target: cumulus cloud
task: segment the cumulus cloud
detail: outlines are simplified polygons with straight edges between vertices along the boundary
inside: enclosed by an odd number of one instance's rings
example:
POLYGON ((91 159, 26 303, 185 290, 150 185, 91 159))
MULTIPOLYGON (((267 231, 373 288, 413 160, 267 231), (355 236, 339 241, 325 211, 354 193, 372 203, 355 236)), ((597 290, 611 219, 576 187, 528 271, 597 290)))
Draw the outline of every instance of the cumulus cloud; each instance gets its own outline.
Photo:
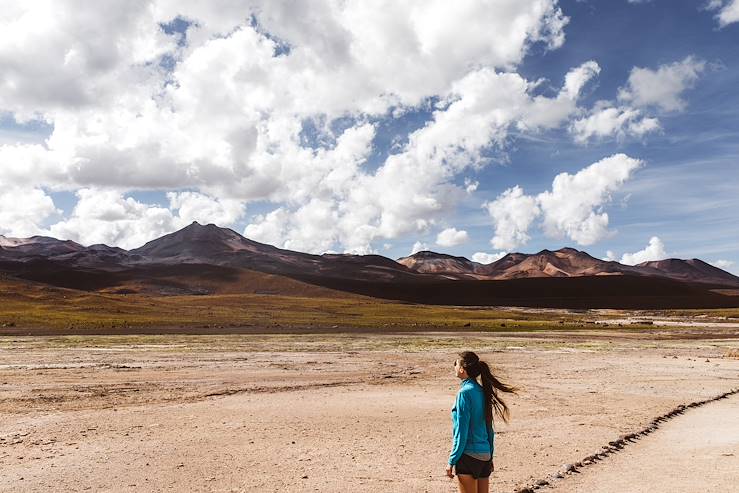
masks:
MULTIPOLYGON (((300 246, 314 252, 325 249, 333 241, 343 246, 345 252, 355 253, 372 251, 371 242, 378 238, 395 238, 411 232, 427 232, 463 195, 477 186, 469 181, 463 189, 453 184, 454 177, 468 169, 483 166, 486 161, 482 153, 492 147, 504 147, 510 127, 540 128, 559 125, 576 109, 576 99, 583 85, 595 72, 589 62, 587 70, 573 69, 578 74, 574 83, 570 77, 559 94, 566 94, 566 110, 544 118, 532 119, 532 108, 543 104, 544 99, 528 95, 533 86, 517 74, 497 72, 488 68, 477 69, 454 83, 440 109, 434 111, 432 120, 409 136, 408 142, 398 153, 392 154, 373 174, 360 168, 369 151, 374 127, 368 124, 347 130, 345 134, 351 133, 350 143, 363 139, 362 145, 347 145, 348 152, 339 152, 344 143, 344 134, 334 150, 320 150, 311 161, 312 166, 300 168, 289 182, 282 182, 284 193, 272 195, 296 204, 282 209, 282 214, 288 214, 278 245, 287 248, 300 246), (322 236, 321 242, 310 242, 300 231, 303 223, 293 217, 316 195, 324 197, 323 207, 330 209, 331 218, 319 232, 322 236), (298 242, 290 241, 296 235, 303 238, 298 242)), ((267 216, 256 217, 246 231, 247 235, 256 231, 267 216)))
POLYGON ((531 132, 561 126, 581 110, 577 105, 583 87, 600 72, 593 60, 569 70, 560 91, 552 97, 533 95, 536 85, 515 71, 534 43, 554 50, 563 44, 566 19, 555 0, 486 1, 454 6, 448 2, 318 2, 303 6, 284 1, 236 0, 225 2, 138 0, 118 5, 99 3, 81 9, 74 0, 51 2, 5 2, 0 17, 0 109, 20 121, 39 118, 54 128, 44 144, 0 144, 0 172, 10 184, 34 189, 79 191, 77 208, 51 230, 69 237, 129 246, 190 218, 212 218, 225 226, 243 214, 245 203, 264 200, 275 204, 274 211, 252 218, 245 234, 280 246, 314 252, 336 249, 356 253, 371 252, 373 242, 427 232, 465 196, 477 188, 476 181, 457 186, 459 174, 485 166, 490 150, 503 152, 512 130, 531 132), (375 120, 434 103, 432 119, 408 136, 407 143, 372 170, 365 166, 375 139, 375 120), (92 193, 126 211, 122 218, 85 220, 92 193), (169 208, 129 202, 125 193, 132 190, 168 191, 169 208), (174 33, 162 27, 176 18, 187 19, 186 33, 174 33), (318 122, 319 139, 305 139, 307 122, 318 122), (351 121, 350 127, 334 135, 333 121, 351 121))
POLYGON ((711 0, 708 5, 707 8, 711 10, 717 10, 716 18, 722 28, 728 25, 739 21, 739 0, 711 0))
POLYGON ((482 207, 486 208, 494 223, 495 234, 491 240, 492 246, 497 249, 511 250, 528 242, 530 238, 528 230, 533 221, 538 217, 541 212, 536 198, 525 195, 522 188, 516 186, 505 191, 494 201, 485 203, 482 207))
POLYGON ((508 253, 504 251, 502 252, 493 253, 479 252, 475 252, 472 256, 472 261, 483 264, 489 264, 494 262, 500 259, 508 253))
POLYGON ((603 207, 611 200, 611 196, 644 162, 622 154, 616 154, 596 162, 574 174, 561 173, 554 178, 551 190, 543 192, 535 196, 526 195, 520 187, 516 186, 505 191, 495 201, 484 204, 493 220, 495 233, 490 243, 496 248, 510 250, 526 243, 529 238, 528 230, 534 221, 541 215, 543 232, 553 238, 567 237, 582 245, 590 245, 606 237, 609 233, 608 226, 609 218, 603 207))
POLYGON ((476 191, 479 186, 479 181, 466 177, 464 180, 465 191, 469 194, 470 194, 476 191))
POLYGON ((227 227, 243 213, 243 206, 229 201, 225 202, 194 192, 170 193, 169 198, 171 208, 143 203, 116 190, 99 190, 84 188, 76 192, 78 200, 69 218, 51 225, 45 233, 60 239, 70 239, 85 245, 101 243, 120 246, 127 249, 136 248, 153 239, 181 228, 196 220, 204 224, 216 222, 227 227), (172 212, 177 209, 178 215, 172 212))
POLYGON ((130 197, 125 197, 120 192, 109 190, 80 189, 76 193, 78 200, 70 217, 49 227, 49 235, 62 239, 69 239, 85 245, 101 243, 120 246, 127 249, 136 248, 157 237, 177 229, 173 215, 168 208, 145 204, 130 197))
POLYGON ((709 262, 709 263, 714 266, 724 270, 728 270, 729 269, 735 265, 735 261, 723 260, 715 260, 717 261, 709 262))
POLYGON ((647 134, 660 131, 661 127, 658 117, 646 115, 645 111, 652 112, 656 110, 671 111, 683 110, 687 104, 681 96, 687 89, 692 88, 705 68, 705 62, 690 56, 679 62, 661 65, 655 70, 635 66, 631 71, 626 85, 618 89, 617 101, 599 101, 569 124, 569 130, 577 143, 585 144, 592 140, 601 140, 614 137, 618 140, 623 140, 628 137, 642 138, 647 134))
POLYGON ((541 96, 534 97, 531 103, 525 110, 525 116, 517 125, 520 130, 543 128, 551 128, 556 127, 567 120, 574 114, 579 112, 577 102, 585 85, 600 73, 600 66, 594 61, 590 60, 570 70, 565 77, 565 83, 556 97, 552 98, 541 96))
POLYGON ((187 191, 185 192, 170 192, 166 194, 170 204, 170 209, 178 211, 178 216, 188 222, 196 221, 202 224, 207 224, 212 223, 224 225, 230 225, 236 223, 244 214, 246 209, 245 205, 242 201, 231 199, 215 199, 198 192, 187 191))
POLYGON ((425 243, 420 241, 416 241, 413 245, 411 249, 411 251, 409 255, 413 255, 421 251, 429 251, 429 246, 425 243))
POLYGON ((643 249, 633 253, 624 253, 619 262, 626 265, 635 265, 644 262, 664 259, 668 256, 663 242, 656 236, 650 237, 649 244, 643 249))
POLYGON ((538 195, 537 199, 543 214, 543 227, 546 234, 553 237, 566 236, 581 245, 591 245, 608 235, 608 214, 602 211, 603 205, 610 201, 611 194, 619 188, 643 162, 622 154, 616 154, 592 164, 573 175, 562 173, 556 176, 552 184, 552 189, 538 195))
POLYGON ((681 61, 663 65, 654 70, 648 68, 634 67, 631 72, 626 86, 620 89, 618 96, 619 100, 628 102, 638 107, 646 107, 651 106, 660 108, 666 111, 684 110, 686 103, 681 97, 683 92, 693 86, 705 68, 705 62, 690 56, 681 61))
POLYGON ((437 234, 436 244, 443 247, 452 247, 466 243, 469 239, 467 231, 457 229, 452 227, 444 230, 437 234))
POLYGON ((657 131, 661 128, 657 118, 643 116, 640 110, 626 106, 618 107, 611 106, 607 103, 595 106, 588 116, 575 120, 570 127, 570 131, 577 142, 584 143, 592 139, 599 139, 614 136, 620 140, 628 136, 641 137, 648 133, 657 131))
POLYGON ((0 179, 0 234, 13 237, 28 237, 44 233, 42 225, 45 220, 61 213, 55 206, 51 197, 42 190, 37 188, 9 187, 3 186, 0 179))
POLYGON ((254 222, 247 225, 243 233, 247 238, 264 243, 274 245, 282 245, 286 234, 287 224, 290 218, 288 212, 282 208, 278 208, 266 214, 261 214, 254 217, 254 222))

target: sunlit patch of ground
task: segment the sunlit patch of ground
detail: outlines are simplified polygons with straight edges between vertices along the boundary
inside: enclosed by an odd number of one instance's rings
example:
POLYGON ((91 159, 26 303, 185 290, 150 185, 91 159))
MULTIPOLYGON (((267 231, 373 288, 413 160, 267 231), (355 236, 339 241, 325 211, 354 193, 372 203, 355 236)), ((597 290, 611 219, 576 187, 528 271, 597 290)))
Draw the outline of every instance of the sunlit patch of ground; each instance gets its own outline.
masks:
POLYGON ((708 338, 697 337, 693 329, 605 330, 597 327, 572 331, 375 333, 17 337, 0 337, 0 491, 94 490, 201 491, 339 491, 351 484, 351 491, 455 491, 455 484, 442 475, 450 443, 450 410, 458 384, 451 371, 456 351, 470 348, 485 356, 505 379, 520 387, 520 394, 509 398, 513 420, 507 425, 500 422, 494 491, 508 491, 558 470, 680 404, 708 397, 739 386, 739 360, 730 355, 739 350, 739 339, 730 332, 708 331, 708 338))

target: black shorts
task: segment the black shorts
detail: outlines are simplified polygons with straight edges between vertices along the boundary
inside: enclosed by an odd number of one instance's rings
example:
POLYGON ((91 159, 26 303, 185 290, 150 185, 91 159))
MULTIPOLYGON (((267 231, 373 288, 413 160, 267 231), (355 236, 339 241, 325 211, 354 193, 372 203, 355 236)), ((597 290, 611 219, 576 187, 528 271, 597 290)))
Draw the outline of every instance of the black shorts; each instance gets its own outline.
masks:
POLYGON ((487 478, 491 475, 492 469, 492 460, 485 461, 474 458, 466 454, 463 454, 455 466, 455 471, 457 475, 471 475, 476 479, 483 478, 487 478))

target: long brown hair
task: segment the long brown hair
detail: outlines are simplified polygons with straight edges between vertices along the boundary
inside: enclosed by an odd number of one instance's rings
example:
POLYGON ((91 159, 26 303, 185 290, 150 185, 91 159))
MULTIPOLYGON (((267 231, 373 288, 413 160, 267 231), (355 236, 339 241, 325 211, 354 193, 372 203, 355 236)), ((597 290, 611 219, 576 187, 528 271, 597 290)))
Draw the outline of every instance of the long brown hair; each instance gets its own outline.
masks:
POLYGON ((475 379, 480 375, 485 399, 485 413, 487 423, 492 426, 493 420, 493 412, 506 422, 508 421, 509 413, 509 409, 500 396, 500 392, 515 393, 517 389, 500 381, 492 372, 488 364, 480 359, 474 352, 469 351, 465 351, 458 354, 461 366, 465 369, 470 378, 475 379))

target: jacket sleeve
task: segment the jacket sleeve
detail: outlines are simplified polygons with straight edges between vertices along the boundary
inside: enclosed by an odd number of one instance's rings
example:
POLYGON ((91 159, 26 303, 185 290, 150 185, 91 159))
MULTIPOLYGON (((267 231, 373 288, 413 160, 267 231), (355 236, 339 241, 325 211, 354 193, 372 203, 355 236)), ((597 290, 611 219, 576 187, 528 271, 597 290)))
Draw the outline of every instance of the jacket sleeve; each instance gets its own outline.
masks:
POLYGON ((470 409, 471 407, 470 398, 466 392, 460 391, 457 396, 455 408, 457 410, 453 414, 453 444, 449 459, 449 465, 456 465, 464 451, 468 436, 471 417, 470 409))

